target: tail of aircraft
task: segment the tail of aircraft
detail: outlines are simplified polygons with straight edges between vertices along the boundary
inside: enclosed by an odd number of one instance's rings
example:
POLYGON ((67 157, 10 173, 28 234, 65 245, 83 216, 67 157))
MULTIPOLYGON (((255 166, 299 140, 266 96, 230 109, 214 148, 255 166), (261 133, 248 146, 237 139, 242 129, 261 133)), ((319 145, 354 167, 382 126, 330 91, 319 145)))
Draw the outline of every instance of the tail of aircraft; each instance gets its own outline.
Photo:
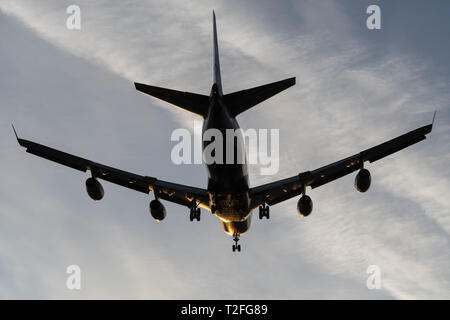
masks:
MULTIPOLYGON (((218 41, 215 12, 213 10, 213 38, 214 50, 213 73, 213 84, 217 85, 217 92, 222 98, 231 116, 234 117, 295 84, 295 77, 256 87, 224 95, 223 93, 219 57, 218 41)), ((209 105, 209 96, 193 93, 180 91, 148 85, 140 83, 134 83, 137 90, 167 102, 198 115, 203 117, 207 117, 209 105)))
POLYGON ((213 33, 214 51, 213 72, 213 84, 216 83, 218 89, 218 93, 221 97, 223 95, 221 78, 220 65, 219 58, 218 39, 217 34, 216 19, 214 9, 213 11, 213 33))

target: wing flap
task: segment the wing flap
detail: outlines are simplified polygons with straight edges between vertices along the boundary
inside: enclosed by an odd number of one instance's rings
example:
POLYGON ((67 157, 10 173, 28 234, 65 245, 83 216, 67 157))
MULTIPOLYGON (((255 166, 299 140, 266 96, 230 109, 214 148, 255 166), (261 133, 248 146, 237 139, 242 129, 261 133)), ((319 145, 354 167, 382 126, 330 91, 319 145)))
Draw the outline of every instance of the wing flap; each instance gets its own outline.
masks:
POLYGON ((148 194, 152 185, 154 184, 157 179, 153 177, 143 176, 132 173, 97 163, 91 161, 89 168, 94 175, 99 178, 115 184, 148 194))
POLYGON ((323 167, 315 170, 311 172, 312 181, 308 184, 313 188, 315 188, 342 177, 353 172, 357 170, 361 167, 361 158, 360 154, 355 154, 357 155, 352 156, 323 167))
POLYGON ((201 205, 206 208, 209 208, 209 196, 206 190, 204 189, 182 185, 169 182, 161 180, 156 180, 152 186, 152 188, 155 193, 159 198, 186 206, 191 207, 194 203, 197 205, 201 205))
POLYGON ((86 159, 69 154, 46 146, 27 140, 17 138, 20 145, 26 148, 26 152, 55 162, 72 168, 78 170, 85 172, 89 167, 90 161, 86 159))
POLYGON ((419 128, 410 132, 393 139, 374 147, 361 152, 362 157, 364 161, 369 160, 367 161, 373 162, 412 145, 425 139, 426 139, 426 135, 432 131, 432 124, 430 124, 419 128))
POLYGON ((311 173, 308 171, 295 176, 280 180, 256 187, 250 189, 251 207, 252 209, 266 202, 269 205, 273 205, 289 199, 298 195, 302 193, 303 188, 309 180, 311 173))

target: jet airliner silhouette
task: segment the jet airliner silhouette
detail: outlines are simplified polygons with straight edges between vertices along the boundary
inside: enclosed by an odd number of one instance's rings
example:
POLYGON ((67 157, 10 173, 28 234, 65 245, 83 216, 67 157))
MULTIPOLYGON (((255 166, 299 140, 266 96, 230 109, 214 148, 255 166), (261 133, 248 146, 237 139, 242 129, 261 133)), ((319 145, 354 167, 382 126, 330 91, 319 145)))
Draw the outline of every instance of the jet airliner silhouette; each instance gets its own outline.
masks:
MULTIPOLYGON (((238 243, 240 236, 249 230, 253 210, 259 207, 259 219, 269 218, 269 207, 281 202, 300 195, 297 205, 298 212, 303 216, 307 216, 312 212, 313 202, 306 192, 307 187, 316 188, 358 170, 355 180, 355 186, 358 191, 365 192, 369 189, 371 182, 370 172, 364 166, 365 161, 374 162, 425 139, 427 134, 431 132, 434 120, 434 115, 432 123, 341 160, 311 171, 306 171, 285 179, 250 188, 246 163, 221 164, 217 163, 207 164, 208 182, 206 189, 168 182, 149 176, 144 176, 117 169, 27 140, 19 138, 13 126, 18 143, 25 148, 27 152, 75 169, 85 172, 89 169, 91 176, 86 181, 86 191, 93 200, 103 199, 104 190, 98 179, 102 179, 116 184, 148 194, 153 191, 155 199, 150 202, 150 213, 155 220, 159 221, 165 219, 166 211, 160 200, 170 201, 189 208, 191 221, 200 221, 200 207, 210 211, 218 218, 224 231, 233 237, 234 243, 232 247, 233 251, 241 251, 241 247, 238 243)), ((213 45, 214 49, 213 82, 209 96, 200 94, 179 91, 137 83, 134 84, 137 90, 160 99, 198 115, 204 119, 203 132, 209 129, 217 129, 223 133, 228 129, 238 129, 239 125, 236 119, 238 115, 295 84, 295 78, 290 78, 280 81, 232 93, 224 94, 222 88, 216 22, 215 14, 213 10, 213 45)), ((203 141, 203 150, 210 143, 203 141)))

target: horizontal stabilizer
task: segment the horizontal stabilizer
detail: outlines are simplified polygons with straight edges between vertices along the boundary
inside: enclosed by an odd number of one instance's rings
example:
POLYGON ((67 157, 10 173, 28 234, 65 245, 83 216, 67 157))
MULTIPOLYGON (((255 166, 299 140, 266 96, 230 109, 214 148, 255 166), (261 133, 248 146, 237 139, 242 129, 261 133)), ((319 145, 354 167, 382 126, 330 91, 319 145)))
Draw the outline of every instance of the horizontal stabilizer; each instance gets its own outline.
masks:
POLYGON ((256 105, 269 98, 294 85, 295 83, 295 77, 293 77, 288 79, 244 90, 225 95, 224 96, 224 101, 229 110, 231 116, 235 116, 247 110, 256 105))
POLYGON ((163 88, 139 83, 134 83, 137 90, 162 100, 203 117, 207 116, 209 101, 209 96, 186 92, 163 88))

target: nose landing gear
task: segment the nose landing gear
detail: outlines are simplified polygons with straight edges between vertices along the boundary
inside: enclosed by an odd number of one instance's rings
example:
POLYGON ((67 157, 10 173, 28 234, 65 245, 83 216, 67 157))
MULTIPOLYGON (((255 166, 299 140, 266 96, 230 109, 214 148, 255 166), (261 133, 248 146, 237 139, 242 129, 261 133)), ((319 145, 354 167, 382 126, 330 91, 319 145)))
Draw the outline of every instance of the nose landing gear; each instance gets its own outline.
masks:
POLYGON ((238 242, 240 239, 238 234, 235 234, 233 240, 235 243, 232 247, 233 252, 235 252, 237 250, 239 252, 241 251, 241 247, 238 243, 238 242))

